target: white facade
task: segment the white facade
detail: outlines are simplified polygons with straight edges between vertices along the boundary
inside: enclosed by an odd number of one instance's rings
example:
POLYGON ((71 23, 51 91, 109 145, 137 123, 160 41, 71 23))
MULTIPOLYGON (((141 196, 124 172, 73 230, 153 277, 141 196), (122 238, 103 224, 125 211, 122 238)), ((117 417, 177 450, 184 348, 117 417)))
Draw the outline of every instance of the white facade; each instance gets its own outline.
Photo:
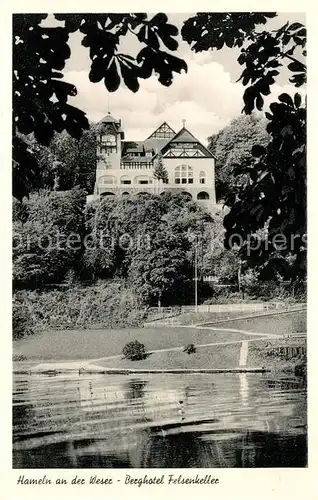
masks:
POLYGON ((164 191, 183 192, 211 212, 216 203, 215 192, 215 160, 213 156, 187 129, 183 128, 176 134, 167 124, 163 124, 145 141, 127 150, 126 154, 122 155, 122 142, 123 134, 120 121, 108 115, 102 122, 101 130, 97 138, 97 163, 94 195, 88 197, 88 201, 105 196, 126 196, 130 194, 147 193, 160 193, 164 191), (167 182, 159 181, 152 176, 158 159, 158 153, 161 157, 163 165, 167 171, 168 177, 167 182))

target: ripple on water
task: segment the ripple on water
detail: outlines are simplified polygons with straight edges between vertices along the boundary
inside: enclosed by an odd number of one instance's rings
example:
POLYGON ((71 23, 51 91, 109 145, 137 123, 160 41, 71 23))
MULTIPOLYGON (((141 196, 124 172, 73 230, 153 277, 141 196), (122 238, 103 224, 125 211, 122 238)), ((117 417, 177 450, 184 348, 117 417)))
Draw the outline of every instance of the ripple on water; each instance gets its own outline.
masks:
POLYGON ((140 378, 121 375, 85 375, 75 376, 70 374, 51 377, 43 375, 15 375, 13 391, 13 466, 23 468, 78 467, 264 467, 305 466, 307 460, 306 431, 306 389, 300 380, 293 378, 272 379, 268 374, 234 374, 148 375, 140 378))

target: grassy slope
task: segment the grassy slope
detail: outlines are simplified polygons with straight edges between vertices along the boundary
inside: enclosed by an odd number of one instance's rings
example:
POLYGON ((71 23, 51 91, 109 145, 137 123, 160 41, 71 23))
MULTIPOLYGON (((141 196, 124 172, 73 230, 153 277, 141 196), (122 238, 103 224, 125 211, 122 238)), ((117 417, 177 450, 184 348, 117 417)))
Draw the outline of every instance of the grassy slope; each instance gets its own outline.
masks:
MULTIPOLYGON (((197 352, 190 355, 182 351, 158 352, 153 353, 143 360, 139 361, 132 361, 121 358, 101 360, 96 363, 100 367, 127 369, 125 368, 137 369, 150 368, 154 369, 187 368, 235 368, 239 366, 240 349, 241 343, 222 346, 213 346, 201 348, 197 348, 197 352)), ((298 338, 291 341, 281 339, 259 340, 250 343, 247 361, 247 367, 254 367, 259 368, 264 367, 275 370, 289 369, 293 369, 297 359, 287 360, 281 359, 277 357, 271 357, 265 356, 266 346, 281 346, 290 342, 294 345, 305 345, 306 338, 298 338)))
MULTIPOLYGON (((48 331, 21 339, 13 342, 14 354, 23 354, 27 359, 54 360, 90 359, 121 354, 123 348, 126 343, 135 339, 144 344, 147 350, 160 349, 182 346, 190 343, 199 344, 218 342, 237 341, 242 339, 242 335, 234 332, 224 333, 192 328, 181 328, 158 327, 154 328, 135 329, 89 330, 62 330, 48 331)), ((244 339, 253 338, 244 334, 244 339)))
POLYGON ((180 351, 160 352, 153 353, 145 359, 140 361, 132 361, 120 358, 98 361, 96 365, 111 368, 123 368, 140 369, 145 368, 160 369, 183 368, 181 369, 198 368, 202 369, 207 368, 234 368, 238 366, 240 350, 241 343, 222 346, 214 346, 202 348, 198 348, 197 352, 189 355, 181 350, 180 351))
MULTIPOLYGON (((14 342, 14 354, 24 354, 28 361, 45 360, 57 361, 70 360, 92 359, 116 355, 120 355, 123 347, 128 342, 136 339, 145 344, 146 350, 165 349, 173 347, 180 347, 190 343, 201 344, 255 339, 255 337, 233 332, 216 332, 206 329, 158 327, 157 328, 97 330, 62 330, 48 331, 25 338, 14 342)), ((117 358, 95 363, 102 366, 124 368, 226 368, 237 367, 239 362, 240 343, 231 345, 198 348, 196 353, 189 355, 180 351, 153 353, 144 361, 134 362, 117 358)), ((301 332, 305 330, 305 313, 291 314, 266 317, 262 317, 245 320, 238 320, 216 325, 218 327, 273 333, 301 332)), ((267 341, 251 342, 249 347, 248 366, 279 369, 295 364, 295 359, 287 363, 277 358, 273 358, 263 355, 267 343, 277 343, 281 345, 290 340, 286 339, 272 340, 267 341)), ((292 344, 299 342, 305 342, 305 338, 298 341, 292 340, 292 344)))
POLYGON ((297 333, 306 332, 306 319, 307 311, 299 311, 297 312, 288 312, 246 319, 239 319, 237 320, 220 322, 215 326, 223 328, 235 328, 243 330, 266 333, 278 334, 297 333))

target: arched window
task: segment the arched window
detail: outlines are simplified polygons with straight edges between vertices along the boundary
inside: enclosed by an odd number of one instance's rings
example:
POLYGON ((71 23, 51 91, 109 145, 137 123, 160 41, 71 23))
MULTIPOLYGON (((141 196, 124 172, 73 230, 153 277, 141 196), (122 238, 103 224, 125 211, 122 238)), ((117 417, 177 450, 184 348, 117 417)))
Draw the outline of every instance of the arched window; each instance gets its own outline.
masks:
POLYGON ((125 175, 123 176, 122 176, 120 180, 121 184, 131 184, 131 178, 129 176, 125 175))
POLYGON ((178 184, 193 184, 193 168, 187 165, 180 165, 175 168, 175 183, 178 184))
POLYGON ((134 183, 137 184, 151 184, 152 182, 152 178, 150 176, 144 175, 134 176, 134 183))
POLYGON ((199 180, 200 184, 205 184, 206 182, 206 175, 204 171, 202 171, 200 172, 200 176, 199 180))
POLYGON ((107 196, 111 197, 114 197, 115 195, 114 193, 110 192, 102 192, 101 195, 103 197, 109 197, 107 196))
POLYGON ((184 191, 180 193, 187 199, 190 200, 192 200, 192 195, 189 193, 184 191))
POLYGON ((207 192, 201 191, 203 192, 199 192, 197 196, 197 199, 200 200, 208 200, 209 198, 209 194, 207 192))
POLYGON ((146 192, 139 192, 138 191, 137 196, 144 197, 150 197, 150 193, 146 192))
POLYGON ((116 178, 113 176, 109 175, 100 176, 98 180, 99 184, 107 185, 116 184, 117 182, 116 178))

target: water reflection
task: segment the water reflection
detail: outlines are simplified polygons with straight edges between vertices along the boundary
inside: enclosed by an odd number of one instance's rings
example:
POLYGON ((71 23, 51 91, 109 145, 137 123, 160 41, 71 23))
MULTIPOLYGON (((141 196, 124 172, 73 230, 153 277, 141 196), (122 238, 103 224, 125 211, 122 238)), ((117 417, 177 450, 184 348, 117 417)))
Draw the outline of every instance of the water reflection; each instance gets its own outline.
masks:
POLYGON ((248 375, 245 373, 241 373, 240 375, 239 373, 240 385, 240 393, 242 406, 246 407, 247 405, 248 407, 249 392, 248 375))
POLYGON ((233 374, 199 375, 153 375, 141 379, 118 375, 104 376, 57 376, 53 377, 16 375, 14 382, 13 407, 13 439, 14 443, 13 466, 19 468, 92 468, 221 467, 293 467, 306 466, 306 390, 300 380, 283 378, 276 380, 262 374, 233 374))

